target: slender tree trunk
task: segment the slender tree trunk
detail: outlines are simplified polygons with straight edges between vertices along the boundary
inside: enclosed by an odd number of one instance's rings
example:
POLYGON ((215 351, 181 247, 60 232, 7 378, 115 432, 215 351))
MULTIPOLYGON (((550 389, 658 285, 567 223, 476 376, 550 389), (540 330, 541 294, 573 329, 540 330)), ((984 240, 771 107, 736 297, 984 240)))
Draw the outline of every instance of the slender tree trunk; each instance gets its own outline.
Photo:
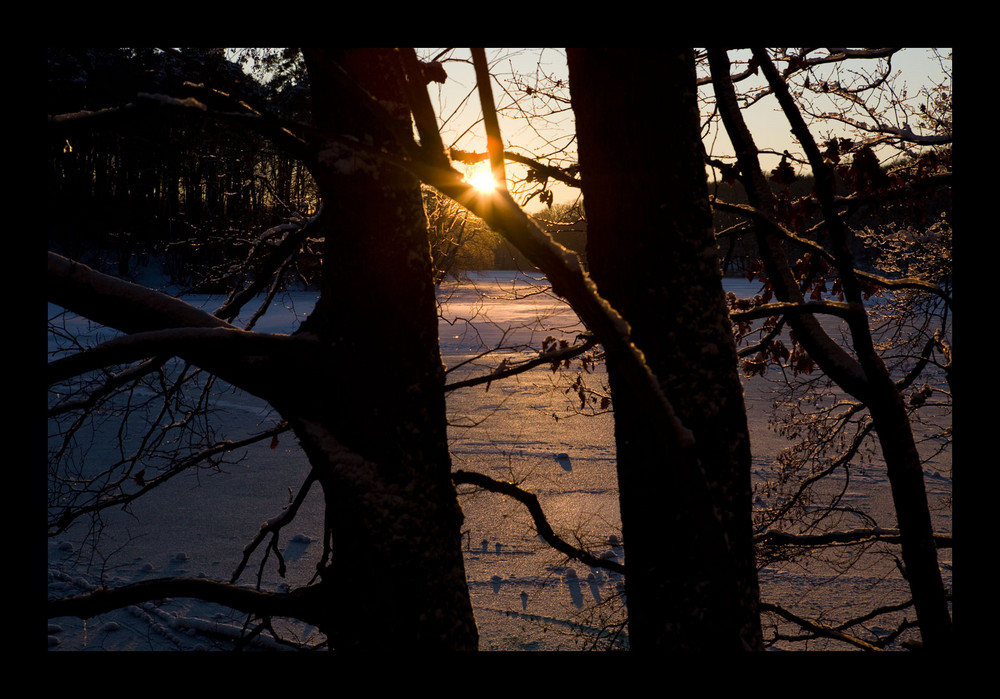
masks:
POLYGON ((883 367, 883 375, 875 377, 876 388, 869 406, 887 469, 901 540, 901 552, 920 628, 923 645, 929 650, 951 650, 953 642, 952 622, 938 560, 931 517, 927 499, 923 470, 910 423, 901 395, 883 367))
MULTIPOLYGON (((799 341, 824 372, 844 390, 869 407, 885 461, 902 542, 902 553, 924 644, 929 649, 948 649, 952 642, 951 620, 937 557, 921 462, 903 400, 880 356, 875 351, 860 291, 854 278, 854 263, 833 199, 832 177, 779 76, 761 52, 758 60, 769 80, 812 164, 832 246, 848 300, 859 311, 849 322, 855 357, 835 342, 810 314, 793 314, 788 320, 799 341)), ((758 163, 756 146, 739 112, 726 51, 711 48, 709 56, 720 112, 738 157, 750 204, 766 216, 774 212, 774 199, 758 163)), ((779 300, 802 304, 803 296, 795 282, 778 235, 763 220, 758 223, 756 236, 766 269, 779 300)))
POLYGON ((588 229, 587 257, 598 291, 623 314, 638 345, 684 424, 695 434, 694 447, 682 446, 637 404, 614 365, 608 365, 615 416, 620 496, 627 569, 626 587, 631 645, 634 650, 735 650, 760 647, 759 598, 751 534, 749 440, 736 354, 724 298, 708 200, 697 109, 693 55, 690 50, 637 51, 570 49, 568 55, 588 229))

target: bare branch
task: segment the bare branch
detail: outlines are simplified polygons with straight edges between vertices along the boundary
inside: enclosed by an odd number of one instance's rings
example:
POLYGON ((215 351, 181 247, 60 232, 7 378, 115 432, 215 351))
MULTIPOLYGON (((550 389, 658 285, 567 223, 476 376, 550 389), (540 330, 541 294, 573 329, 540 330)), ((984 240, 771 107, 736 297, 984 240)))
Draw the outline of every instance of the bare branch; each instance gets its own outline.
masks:
POLYGON ((92 592, 67 598, 48 600, 46 606, 48 618, 71 616, 86 619, 131 605, 172 597, 189 597, 220 604, 248 613, 264 617, 277 616, 293 617, 308 622, 316 615, 307 600, 316 595, 314 587, 300 588, 289 593, 271 593, 235 586, 231 584, 202 578, 162 578, 129 584, 113 588, 101 588, 92 592))
POLYGON ((413 48, 401 48, 397 50, 401 57, 401 61, 406 79, 405 87, 416 127, 420 137, 422 149, 432 158, 440 158, 445 151, 431 103, 426 88, 426 82, 423 68, 413 48))
POLYGON ((307 335, 296 336, 254 333, 231 327, 213 328, 173 328, 143 332, 116 338, 88 350, 48 363, 47 374, 49 386, 89 371, 159 356, 180 356, 190 358, 192 362, 208 366, 220 360, 232 362, 234 357, 268 356, 274 353, 285 352, 296 346, 316 345, 315 339, 307 335))
POLYGON ((96 271, 84 265, 49 251, 46 287, 48 301, 79 314, 108 327, 127 333, 133 333, 179 327, 198 328, 232 328, 229 324, 174 297, 96 271))
MULTIPOLYGON (((775 209, 774 196, 768 186, 760 167, 756 145, 737 104, 735 90, 729 76, 729 60, 724 50, 709 49, 710 65, 720 113, 736 152, 746 185, 750 205, 768 215, 758 218, 757 240, 762 249, 765 266, 779 299, 800 304, 804 299, 780 244, 787 232, 774 225, 769 215, 775 209)), ((857 397, 866 397, 871 389, 868 378, 855 358, 827 334, 812 315, 805 314, 789 318, 798 340, 807 350, 810 356, 823 361, 822 369, 846 390, 857 397)))
POLYGON ((473 48, 471 49, 487 137, 487 146, 490 156, 492 176, 497 186, 507 190, 502 139, 492 93, 491 77, 483 48, 473 48))
POLYGON ((825 625, 801 617, 777 605, 762 602, 760 608, 762 612, 770 612, 778 615, 819 636, 838 640, 867 651, 879 651, 883 649, 868 642, 825 625))
MULTIPOLYGON (((744 204, 726 202, 711 197, 712 206, 716 209, 744 215, 767 227, 770 232, 808 251, 819 255, 834 265, 837 261, 834 254, 815 242, 794 233, 755 207, 744 204)), ((952 306, 951 296, 943 289, 938 286, 915 277, 908 277, 895 279, 853 268, 853 274, 859 279, 876 286, 888 289, 914 289, 933 294, 952 306)), ((827 226, 824 220, 819 227, 827 226)))
POLYGON ((534 159, 509 151, 504 151, 504 157, 508 160, 525 165, 539 174, 575 188, 580 188, 581 184, 579 178, 575 177, 562 169, 545 165, 534 159))
MULTIPOLYGON (((257 296, 279 269, 298 251, 305 240, 323 226, 323 209, 322 204, 316 214, 308 218, 303 222, 287 223, 282 226, 291 229, 261 264, 254 277, 254 281, 239 293, 235 293, 213 314, 224 320, 230 321, 238 316, 243 306, 257 296)), ((252 259, 255 251, 251 249, 246 258, 252 259)))
POLYGON ((142 485, 133 492, 114 495, 106 493, 96 502, 67 509, 49 522, 49 535, 56 535, 66 530, 70 524, 82 516, 126 505, 183 472, 217 456, 258 443, 267 439, 273 439, 278 435, 290 429, 285 422, 273 428, 240 440, 225 440, 211 445, 172 464, 169 470, 142 481, 142 485))
MULTIPOLYGON (((231 577, 230 582, 235 584, 245 568, 251 556, 268 534, 272 534, 272 541, 267 550, 273 550, 280 556, 277 547, 278 536, 282 528, 294 520, 311 487, 318 479, 314 470, 310 470, 305 481, 292 501, 286 507, 280 515, 263 523, 253 541, 244 547, 242 559, 231 577)), ((279 573, 283 578, 285 574, 284 561, 279 558, 279 573)), ((256 586, 260 588, 260 575, 256 586)), ((290 429, 285 422, 284 429, 290 429)))
POLYGON ((557 535, 552 529, 536 496, 522 489, 513 483, 498 481, 483 474, 461 470, 457 470, 452 473, 452 480, 457 484, 469 484, 494 492, 509 496, 521 503, 526 507, 531 515, 538 533, 548 544, 571 559, 578 560, 587 565, 625 574, 625 566, 615 561, 599 558, 585 550, 573 546, 557 535))
POLYGON ((102 398, 111 394, 118 389, 143 377, 161 368, 168 359, 164 357, 155 357, 116 373, 108 375, 104 383, 81 398, 71 397, 48 409, 47 416, 52 418, 74 410, 87 410, 91 408, 102 398))
MULTIPOLYGON (((898 543, 902 540, 898 529, 863 528, 845 531, 833 531, 811 535, 801 535, 772 530, 754 535, 754 544, 772 544, 808 547, 826 546, 840 544, 854 544, 875 541, 882 541, 892 543, 898 543)), ((934 538, 937 548, 952 548, 952 535, 936 533, 934 538)))
POLYGON ((826 112, 815 115, 816 117, 832 121, 837 121, 853 127, 858 130, 867 133, 893 137, 911 144, 927 146, 942 145, 950 145, 953 141, 952 133, 927 135, 914 133, 908 125, 901 127, 879 123, 868 123, 839 112, 826 112))
POLYGON ((449 391, 490 383, 494 381, 517 375, 546 364, 552 364, 574 358, 585 352, 597 344, 596 338, 590 337, 580 344, 562 349, 553 350, 521 364, 507 365, 501 370, 492 372, 486 375, 445 385, 444 390, 449 391))
POLYGON ((745 311, 736 311, 730 312, 730 319, 743 321, 769 317, 777 315, 785 315, 811 313, 829 314, 844 318, 850 317, 863 312, 856 308, 847 304, 828 301, 821 302, 789 303, 780 302, 767 304, 745 311))

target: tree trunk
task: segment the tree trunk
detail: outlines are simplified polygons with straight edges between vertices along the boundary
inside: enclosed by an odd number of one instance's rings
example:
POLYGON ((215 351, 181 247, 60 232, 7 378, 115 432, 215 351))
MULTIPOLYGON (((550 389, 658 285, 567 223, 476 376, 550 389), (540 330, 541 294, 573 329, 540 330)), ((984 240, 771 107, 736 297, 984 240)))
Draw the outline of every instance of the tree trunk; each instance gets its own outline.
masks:
MULTIPOLYGON (((826 374, 851 396, 868 405, 886 464, 902 543, 902 554, 925 647, 933 649, 948 649, 952 643, 952 624, 937 557, 921 462, 903 400, 881 357, 875 351, 859 288, 853 278, 854 262, 833 199, 832 176, 812 140, 808 130, 772 65, 759 62, 791 122, 792 129, 809 154, 827 224, 827 231, 845 289, 846 299, 860 312, 849 320, 854 357, 829 336, 811 314, 793 314, 787 317, 797 339, 826 374)), ((709 59, 721 116, 735 148, 745 182, 749 204, 768 217, 775 211, 774 198, 759 165, 756 145, 740 114, 730 74, 729 57, 723 49, 709 49, 709 59)), ((777 298, 784 302, 803 303, 803 295, 796 283, 778 235, 764 218, 756 226, 756 239, 777 298)))
POLYGON ((929 650, 951 650, 953 646, 952 622, 938 560, 921 461, 915 442, 911 424, 900 393, 885 371, 881 376, 874 377, 875 390, 869 406, 887 469, 901 540, 901 553, 916 612, 924 647, 929 650))
MULTIPOLYGON (((289 394, 275 404, 296 431, 325 491, 330 559, 322 572, 325 628, 334 649, 476 649, 478 640, 469 597, 460 540, 462 516, 452 480, 445 421, 444 374, 437 338, 437 316, 425 216, 418 181, 385 162, 331 146, 315 172, 324 206, 325 242, 321 295, 315 310, 299 331, 317 336, 328 354, 326 365, 303 375, 290 366, 289 394)), ((371 126, 356 100, 344 94, 334 75, 339 65, 372 95, 391 102, 400 93, 392 51, 360 50, 337 55, 321 51, 307 51, 317 125, 335 137, 346 136, 390 146, 371 126)), ((399 115, 408 128, 408 111, 399 115)))
POLYGON ((750 459, 749 440, 735 347, 724 299, 708 200, 697 108, 693 55, 689 50, 637 51, 569 49, 568 56, 588 229, 587 258, 599 292, 629 321, 633 337, 684 424, 695 434, 694 447, 679 445, 669 430, 651 422, 624 384, 616 366, 608 365, 614 406, 623 533, 626 553, 630 643, 634 651, 760 648, 759 597, 751 536, 750 459))

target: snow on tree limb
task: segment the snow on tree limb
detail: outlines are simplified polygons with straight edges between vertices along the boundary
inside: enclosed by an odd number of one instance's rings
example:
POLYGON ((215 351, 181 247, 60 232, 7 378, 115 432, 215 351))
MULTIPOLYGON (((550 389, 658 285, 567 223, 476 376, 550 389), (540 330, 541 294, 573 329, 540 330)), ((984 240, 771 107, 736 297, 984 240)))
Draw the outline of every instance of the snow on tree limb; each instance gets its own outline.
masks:
POLYGON ((47 292, 48 301, 108 327, 127 333, 183 327, 218 328, 231 328, 229 324, 176 298, 160 292, 98 272, 84 265, 49 251, 48 256, 47 292))
POLYGON ((296 336, 254 333, 235 328, 174 328, 142 332, 113 339, 91 349, 48 363, 47 372, 50 385, 85 372, 116 364, 121 364, 163 355, 188 357, 198 364, 197 357, 216 358, 231 362, 234 356, 264 356, 276 353, 286 346, 302 346, 307 343, 313 344, 314 340, 308 336, 296 336))
POLYGON ((207 106, 202 102, 194 98, 176 98, 165 94, 147 93, 140 92, 137 96, 142 99, 146 99, 172 106, 197 109, 201 111, 207 111, 207 106))
POLYGON ((294 336, 255 333, 242 330, 175 297, 98 272, 86 266, 50 252, 47 279, 48 301, 105 326, 125 333, 128 337, 114 339, 88 351, 54 361, 48 365, 48 379, 53 383, 108 365, 140 360, 155 356, 181 356, 253 392, 264 373, 251 370, 250 362, 279 361, 294 349, 315 348, 317 344, 311 336, 303 334, 294 336))

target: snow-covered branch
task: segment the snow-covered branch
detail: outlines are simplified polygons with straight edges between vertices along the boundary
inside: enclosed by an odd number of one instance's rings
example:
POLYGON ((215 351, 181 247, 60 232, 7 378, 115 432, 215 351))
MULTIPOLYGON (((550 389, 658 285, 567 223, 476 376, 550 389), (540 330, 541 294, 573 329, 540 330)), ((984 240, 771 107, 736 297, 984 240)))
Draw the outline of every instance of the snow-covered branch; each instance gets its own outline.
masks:
POLYGON ((316 343, 312 337, 256 333, 230 327, 226 328, 173 328, 143 332, 116 338, 90 349, 49 363, 47 367, 47 379, 51 385, 86 372, 118 364, 123 364, 158 356, 179 356, 189 358, 196 364, 210 367, 222 360, 232 364, 235 357, 262 357, 278 353, 287 348, 316 343))
POLYGON ((138 92, 134 102, 93 111, 85 110, 48 116, 48 127, 61 133, 68 130, 91 129, 102 127, 109 122, 125 119, 136 119, 151 109, 165 109, 201 114, 210 119, 239 123, 259 133, 295 154, 306 162, 311 162, 313 151, 306 144, 305 138, 312 134, 310 127, 285 121, 267 116, 249 108, 245 102, 237 101, 237 108, 242 111, 227 111, 211 108, 205 101, 192 97, 178 97, 160 93, 138 92))
POLYGON ((62 129, 84 126, 89 127, 119 118, 125 113, 135 109, 135 104, 128 103, 117 107, 112 107, 96 110, 82 110, 68 113, 48 115, 47 119, 50 127, 62 129))
MULTIPOLYGON (((831 264, 836 264, 835 256, 821 245, 789 230, 774 219, 753 206, 722 201, 716 198, 711 198, 711 204, 716 209, 745 216, 766 227, 768 232, 792 243, 806 251, 820 256, 831 264)), ((853 269, 854 276, 866 283, 887 289, 913 289, 923 291, 937 296, 950 306, 952 302, 950 295, 938 286, 916 277, 909 277, 894 279, 859 269, 853 269)), ((852 198, 841 198, 842 203, 852 207, 858 205, 859 200, 852 198)), ((732 229, 737 232, 737 226, 732 229)))
POLYGON ((232 328, 228 323, 181 300, 146 287, 103 274, 84 265, 49 251, 46 287, 48 301, 105 326, 126 333, 136 333, 169 328, 232 328))

